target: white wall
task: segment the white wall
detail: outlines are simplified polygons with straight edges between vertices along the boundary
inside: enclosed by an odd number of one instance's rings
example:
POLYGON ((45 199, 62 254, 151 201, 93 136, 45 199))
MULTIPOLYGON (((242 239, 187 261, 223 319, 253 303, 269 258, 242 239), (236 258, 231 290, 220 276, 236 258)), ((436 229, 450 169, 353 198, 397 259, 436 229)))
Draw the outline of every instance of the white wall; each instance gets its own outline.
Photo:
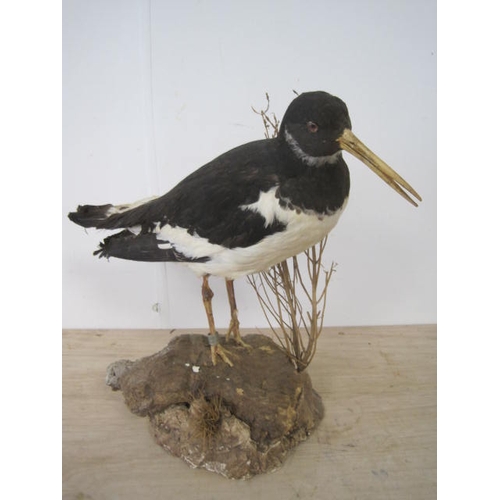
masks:
MULTIPOLYGON (((265 91, 271 95, 272 109, 281 117, 294 95, 292 91, 324 90, 342 98, 348 105, 355 133, 421 193, 424 201, 418 209, 413 208, 356 159, 345 153, 351 172, 352 185, 349 206, 331 236, 325 260, 339 263, 330 287, 325 325, 348 325, 426 323, 436 321, 436 26, 434 1, 400 2, 394 0, 362 1, 230 1, 90 0, 63 2, 63 326, 67 328, 173 328, 204 327, 206 322, 200 296, 200 281, 183 266, 97 259, 91 255, 104 233, 83 230, 65 218, 80 203, 127 202, 167 191, 186 175, 227 149, 263 136, 262 123, 249 107, 263 107, 265 91)), ((242 278, 236 286, 241 321, 244 327, 267 326, 251 288, 242 278)), ((221 331, 229 324, 224 283, 213 277, 211 284, 215 292, 214 311, 221 331)))

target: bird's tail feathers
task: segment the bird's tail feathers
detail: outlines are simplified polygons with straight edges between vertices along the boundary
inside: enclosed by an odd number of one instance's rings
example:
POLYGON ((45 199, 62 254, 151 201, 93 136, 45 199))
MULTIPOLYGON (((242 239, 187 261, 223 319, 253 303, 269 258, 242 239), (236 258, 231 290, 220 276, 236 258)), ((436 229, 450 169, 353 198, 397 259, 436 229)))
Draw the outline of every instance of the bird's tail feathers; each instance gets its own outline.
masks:
POLYGON ((152 197, 128 204, 116 205, 109 204, 103 205, 82 205, 78 206, 76 211, 68 214, 69 219, 80 226, 87 228, 110 229, 129 228, 142 225, 147 220, 152 207, 151 202, 159 197, 153 195, 152 197))
POLYGON ((68 218, 73 222, 83 227, 88 228, 97 227, 108 218, 113 207, 110 203, 105 205, 100 205, 96 206, 92 205, 82 205, 78 206, 76 211, 68 214, 68 218))

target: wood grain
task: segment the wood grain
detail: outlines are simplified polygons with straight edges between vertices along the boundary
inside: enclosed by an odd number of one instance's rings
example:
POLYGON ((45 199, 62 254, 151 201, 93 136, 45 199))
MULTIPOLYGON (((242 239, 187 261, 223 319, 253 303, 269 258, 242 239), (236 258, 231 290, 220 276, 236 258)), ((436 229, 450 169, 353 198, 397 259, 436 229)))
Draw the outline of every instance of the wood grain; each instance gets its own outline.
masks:
POLYGON ((123 403, 121 393, 112 391, 103 383, 108 364, 121 358, 134 359, 157 352, 181 331, 145 330, 63 330, 63 498, 73 500, 186 498, 191 499, 243 500, 247 498, 279 499, 427 499, 436 497, 436 325, 412 326, 326 328, 319 341, 317 354, 309 370, 315 389, 321 394, 325 407, 325 417, 316 432, 291 455, 283 468, 273 474, 258 476, 248 481, 230 481, 213 473, 191 469, 182 461, 169 455, 154 443, 149 433, 147 420, 131 414, 123 403))

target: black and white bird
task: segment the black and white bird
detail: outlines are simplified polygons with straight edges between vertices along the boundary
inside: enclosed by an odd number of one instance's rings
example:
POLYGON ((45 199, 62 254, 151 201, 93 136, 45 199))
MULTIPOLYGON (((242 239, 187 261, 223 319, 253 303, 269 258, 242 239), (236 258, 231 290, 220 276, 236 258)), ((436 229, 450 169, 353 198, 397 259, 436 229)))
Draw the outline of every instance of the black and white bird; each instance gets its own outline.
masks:
POLYGON ((251 142, 230 150, 195 171, 164 195, 125 205, 80 206, 68 216, 79 226, 119 231, 104 239, 96 253, 100 257, 113 257, 137 261, 178 262, 185 264, 203 279, 202 295, 209 325, 209 340, 214 365, 218 354, 227 364, 233 364, 219 342, 211 307, 212 292, 209 287, 208 276, 225 277, 231 311, 231 322, 228 333, 241 343, 233 280, 242 276, 263 271, 319 242, 334 228, 348 201, 350 185, 349 170, 342 156, 343 149, 358 158, 415 207, 422 198, 408 183, 364 145, 351 131, 351 122, 346 105, 342 100, 322 91, 302 93, 292 101, 283 117, 277 138, 251 142))

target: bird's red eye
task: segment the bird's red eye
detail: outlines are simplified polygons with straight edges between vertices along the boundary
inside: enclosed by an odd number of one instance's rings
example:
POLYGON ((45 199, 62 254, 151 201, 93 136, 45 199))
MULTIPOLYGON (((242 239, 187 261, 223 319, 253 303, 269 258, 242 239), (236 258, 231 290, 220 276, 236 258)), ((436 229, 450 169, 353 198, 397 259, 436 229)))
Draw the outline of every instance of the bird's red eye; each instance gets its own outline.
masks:
POLYGON ((307 124, 307 128, 309 132, 314 133, 316 133, 317 132, 319 127, 318 126, 316 123, 309 121, 307 124))

